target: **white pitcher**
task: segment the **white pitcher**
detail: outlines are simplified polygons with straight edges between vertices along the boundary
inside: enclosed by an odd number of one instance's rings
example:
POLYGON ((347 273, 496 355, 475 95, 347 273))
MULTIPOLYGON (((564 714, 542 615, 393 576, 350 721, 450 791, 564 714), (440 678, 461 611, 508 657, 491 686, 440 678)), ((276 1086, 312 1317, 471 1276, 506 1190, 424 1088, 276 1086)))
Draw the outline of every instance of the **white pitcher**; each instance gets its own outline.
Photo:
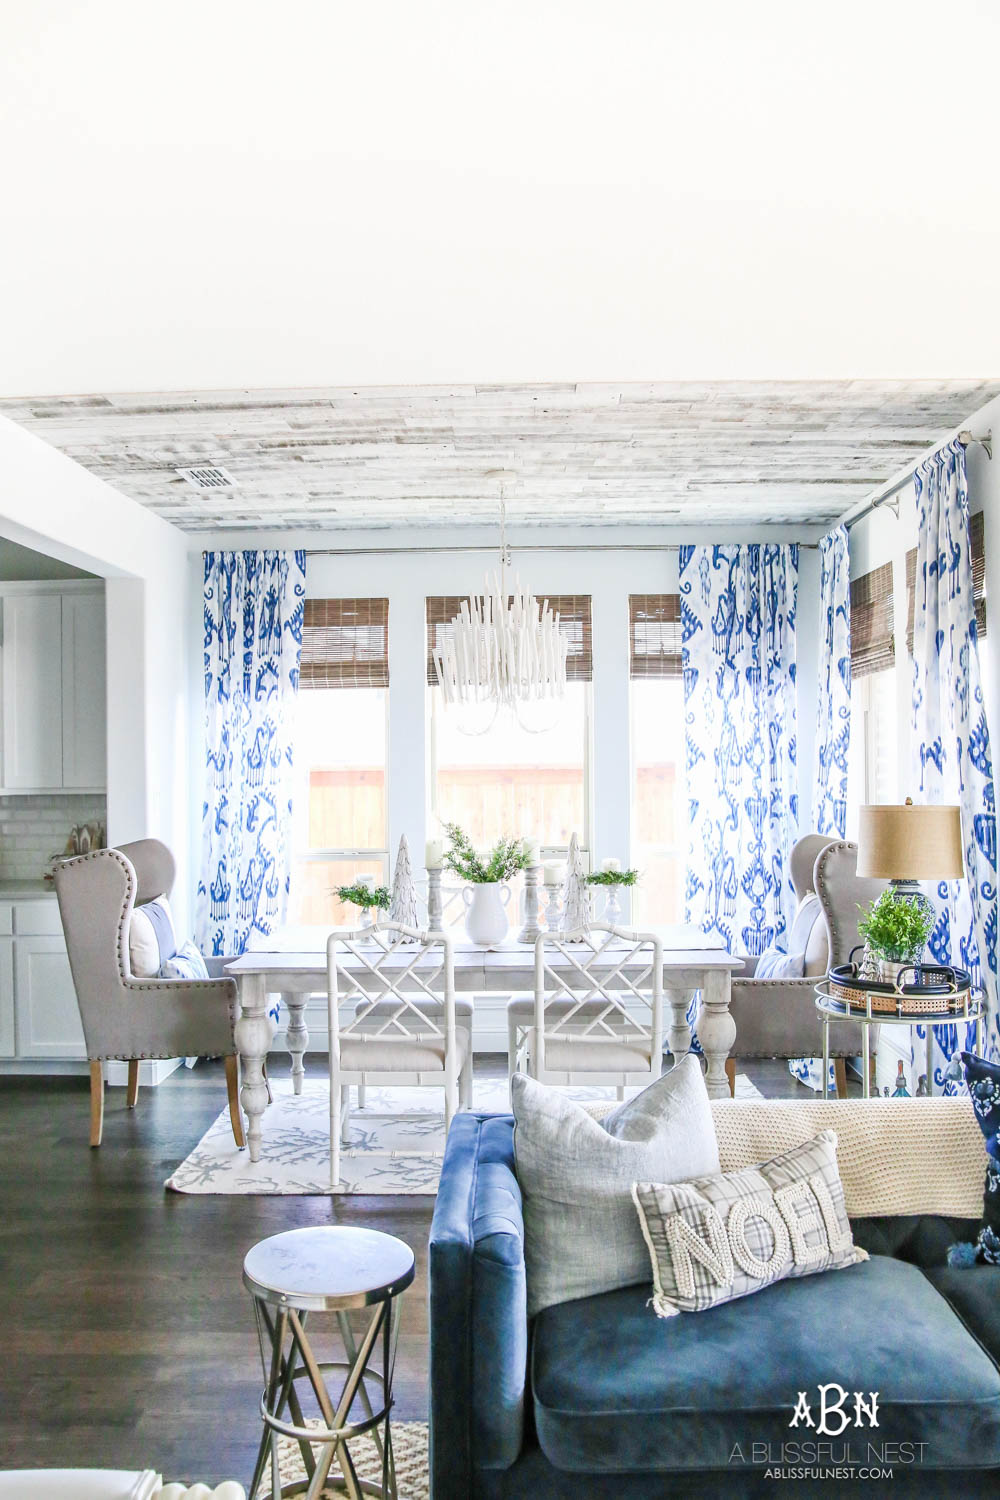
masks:
POLYGON ((494 946, 502 942, 507 934, 509 926, 506 910, 511 894, 509 886, 497 881, 466 886, 463 890, 463 898, 466 908, 465 927, 470 941, 479 946, 494 946))

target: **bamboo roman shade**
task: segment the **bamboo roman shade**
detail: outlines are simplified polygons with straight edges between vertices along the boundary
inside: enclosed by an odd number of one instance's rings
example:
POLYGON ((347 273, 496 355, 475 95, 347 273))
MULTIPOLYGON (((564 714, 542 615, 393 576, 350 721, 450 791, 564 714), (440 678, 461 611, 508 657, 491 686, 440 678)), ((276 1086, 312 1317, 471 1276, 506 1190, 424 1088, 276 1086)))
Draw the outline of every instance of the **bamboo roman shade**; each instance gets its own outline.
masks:
POLYGON ((851 668, 853 677, 859 677, 887 669, 894 665, 895 655, 893 625, 893 592, 892 563, 887 563, 852 581, 850 586, 851 668))
POLYGON ((345 688, 384 688, 388 686, 388 599, 325 599, 307 598, 305 604, 300 673, 300 689, 345 688))
MULTIPOLYGON (((560 616, 560 629, 568 637, 567 681, 591 681, 593 676, 591 599, 589 595, 548 595, 533 591, 540 604, 547 601, 551 610, 560 616)), ((469 594, 453 596, 429 596, 426 600, 427 646, 427 683, 432 686, 438 685, 432 652, 439 642, 440 632, 452 623, 469 594)))
POLYGON ((664 594, 629 595, 630 646, 630 678, 680 678, 682 674, 682 645, 680 595, 664 594))
MULTIPOLYGON (((984 543, 984 512, 978 512, 970 517, 970 528, 973 594, 978 640, 983 640, 986 634, 985 556, 984 543)), ((913 655, 917 548, 913 548, 906 554, 907 614, 907 646, 909 653, 913 655)))

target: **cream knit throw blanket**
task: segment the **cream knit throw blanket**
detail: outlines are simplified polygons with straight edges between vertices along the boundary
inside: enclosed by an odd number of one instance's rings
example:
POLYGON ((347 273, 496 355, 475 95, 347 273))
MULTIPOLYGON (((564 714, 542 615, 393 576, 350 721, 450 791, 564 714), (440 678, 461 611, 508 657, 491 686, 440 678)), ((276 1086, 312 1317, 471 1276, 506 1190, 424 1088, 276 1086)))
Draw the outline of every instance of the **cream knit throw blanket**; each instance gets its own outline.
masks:
POLYGON ((838 1164, 850 1217, 928 1214, 981 1219, 986 1159, 985 1145, 969 1098, 934 1098, 791 1101, 750 1099, 713 1101, 712 1108, 724 1173, 763 1161, 813 1137, 823 1129, 834 1129, 838 1138, 838 1164))
MULTIPOLYGON (((722 1172, 729 1172, 770 1159, 830 1128, 838 1136, 838 1163, 849 1215, 856 1218, 919 1214, 981 1219, 986 1159, 985 1144, 968 1097, 903 1099, 797 1100, 734 1099, 713 1101, 711 1106, 718 1139, 722 1172)), ((588 1111, 599 1117, 616 1106, 591 1104, 588 1111)))

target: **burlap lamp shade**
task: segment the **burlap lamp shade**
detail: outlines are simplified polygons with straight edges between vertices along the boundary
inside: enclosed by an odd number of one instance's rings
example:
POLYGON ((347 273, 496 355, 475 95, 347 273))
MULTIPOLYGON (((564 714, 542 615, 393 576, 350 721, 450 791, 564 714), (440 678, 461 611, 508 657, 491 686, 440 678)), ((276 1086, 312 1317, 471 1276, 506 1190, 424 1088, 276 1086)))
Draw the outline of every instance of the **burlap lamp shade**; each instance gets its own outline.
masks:
POLYGON ((908 799, 905 805, 882 805, 862 806, 859 811, 857 875, 863 877, 883 878, 900 882, 962 879, 965 873, 961 818, 959 806, 933 805, 915 805, 908 799))

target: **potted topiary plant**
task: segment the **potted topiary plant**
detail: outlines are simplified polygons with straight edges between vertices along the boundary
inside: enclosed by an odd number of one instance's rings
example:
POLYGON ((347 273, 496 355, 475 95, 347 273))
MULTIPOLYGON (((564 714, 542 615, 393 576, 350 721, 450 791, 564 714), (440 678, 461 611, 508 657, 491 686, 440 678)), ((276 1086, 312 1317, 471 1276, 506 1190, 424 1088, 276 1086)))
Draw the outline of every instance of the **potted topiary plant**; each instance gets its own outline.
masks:
POLYGON ((373 877, 360 877, 351 884, 337 887, 336 894, 343 903, 358 906, 361 910, 361 927, 377 926, 377 912, 389 910, 391 899, 389 889, 384 886, 375 886, 373 877), (376 914, 374 920, 371 915, 373 908, 376 914))
POLYGON ((501 942, 508 932, 508 920, 505 908, 510 896, 510 887, 504 883, 528 865, 528 859, 522 839, 502 836, 489 851, 481 854, 476 851, 467 835, 457 824, 449 823, 444 826, 449 845, 442 864, 469 883, 462 894, 466 907, 466 930, 471 942, 487 947, 501 942))
POLYGON ((922 896, 905 896, 888 887, 859 919, 859 933, 878 962, 879 979, 884 983, 895 983, 901 969, 920 961, 934 922, 933 910, 922 896))

